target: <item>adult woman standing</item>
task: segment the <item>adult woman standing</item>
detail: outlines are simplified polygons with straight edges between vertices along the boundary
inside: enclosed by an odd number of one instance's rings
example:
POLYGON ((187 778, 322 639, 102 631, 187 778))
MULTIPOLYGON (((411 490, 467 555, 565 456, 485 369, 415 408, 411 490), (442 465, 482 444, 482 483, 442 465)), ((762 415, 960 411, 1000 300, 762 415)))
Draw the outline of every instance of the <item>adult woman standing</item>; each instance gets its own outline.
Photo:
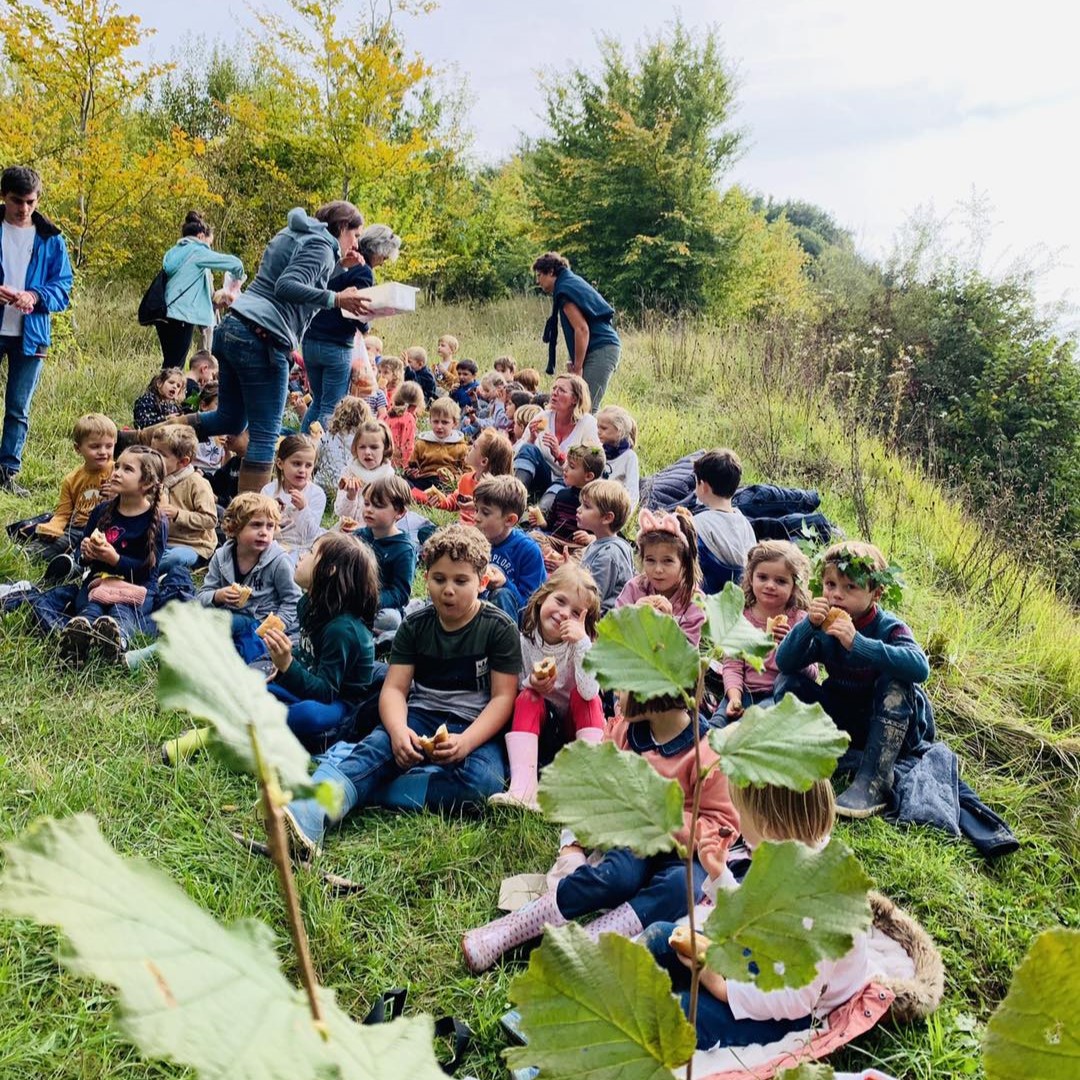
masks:
MULTIPOLYGON (((584 379, 574 374, 563 374, 555 380, 549 397, 549 409, 529 425, 524 437, 526 441, 517 451, 514 462, 515 475, 528 487, 531 496, 543 496, 550 490, 563 486, 563 469, 568 448, 578 445, 600 446, 595 416, 590 413, 591 400, 589 388, 584 379)), ((541 498, 541 506, 551 501, 553 494, 548 498, 541 498)))
MULTIPOLYGON (((345 317, 338 308, 317 312, 303 337, 303 356, 312 398, 301 426, 301 432, 306 434, 316 419, 325 426, 339 401, 348 391, 352 370, 352 345, 357 332, 366 333, 368 324, 345 317)), ((342 260, 343 271, 332 276, 327 287, 336 293, 348 288, 363 289, 374 285, 373 269, 398 257, 401 241, 391 228, 382 224, 374 224, 365 229, 359 237, 358 254, 361 261, 352 265, 352 260, 342 260)))
POLYGON ((154 323, 159 339, 163 357, 163 366, 183 368, 189 352, 195 327, 212 326, 214 322, 212 298, 212 271, 226 271, 241 280, 244 276, 243 263, 236 256, 212 251, 213 229, 209 222, 197 211, 189 211, 182 226, 180 240, 164 256, 162 265, 167 277, 165 292, 167 319, 154 323))
POLYGON ((598 411, 610 379, 620 361, 621 341, 612 324, 614 309, 594 287, 570 270, 570 263, 558 253, 549 252, 536 259, 533 265, 537 285, 554 300, 552 314, 545 327, 543 339, 549 346, 548 375, 555 372, 558 329, 561 325, 569 356, 568 373, 583 377, 590 391, 592 412, 598 411))

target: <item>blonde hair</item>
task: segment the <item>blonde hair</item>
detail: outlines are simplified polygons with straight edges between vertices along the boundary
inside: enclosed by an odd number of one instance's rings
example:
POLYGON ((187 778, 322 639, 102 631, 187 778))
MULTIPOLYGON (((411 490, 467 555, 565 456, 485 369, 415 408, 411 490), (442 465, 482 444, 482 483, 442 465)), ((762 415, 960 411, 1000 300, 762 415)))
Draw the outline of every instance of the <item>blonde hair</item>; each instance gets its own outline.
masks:
POLYGON ((446 333, 439 336, 438 343, 444 343, 449 346, 452 355, 456 353, 460 347, 458 339, 453 334, 446 333))
POLYGON ((620 440, 627 440, 632 448, 636 446, 638 431, 636 422, 627 409, 617 405, 611 405, 601 408, 597 414, 597 422, 602 417, 607 417, 618 432, 620 440))
POLYGON ((429 416, 432 418, 439 416, 449 417, 455 425, 459 422, 461 415, 460 407, 456 401, 448 396, 438 398, 434 399, 429 407, 429 416))
POLYGON ((515 409, 514 420, 515 425, 520 425, 523 432, 531 421, 542 415, 543 411, 540 407, 534 404, 520 406, 515 409))
POLYGON ((378 336, 374 334, 369 334, 364 336, 365 347, 368 349, 369 353, 373 351, 381 356, 384 345, 383 340, 378 336))
POLYGON ((361 424, 372 419, 373 415, 369 406, 365 400, 357 396, 348 395, 342 398, 334 410, 329 421, 328 428, 329 433, 333 435, 348 434, 354 432, 361 424))
POLYGON ((746 604, 749 608, 758 602, 753 590, 752 581, 755 568, 766 562, 782 561, 793 579, 793 590, 787 605, 803 610, 809 609, 808 585, 810 573, 810 562, 797 546, 789 541, 775 540, 759 541, 748 553, 746 565, 743 575, 742 586, 746 604))
POLYGON ((399 357, 384 357, 378 368, 379 377, 386 383, 390 383, 392 375, 395 386, 403 380, 405 368, 404 362, 399 357))
POLYGON ((234 539, 245 526, 254 518, 258 516, 266 517, 276 525, 281 521, 281 508, 276 499, 254 492, 245 492, 239 494, 232 499, 225 511, 222 523, 223 530, 228 537, 234 539))
POLYGON ((484 428, 472 444, 477 447, 481 455, 487 462, 487 475, 506 475, 513 472, 513 448, 507 436, 503 433, 493 428, 484 428))
POLYGON ((525 368, 515 372, 515 380, 527 391, 534 394, 538 391, 540 384, 540 374, 536 369, 530 368, 525 368))
POLYGON ((394 416, 401 416, 409 406, 415 406, 418 413, 422 413, 424 406, 424 396, 419 384, 414 381, 407 381, 398 386, 394 394, 393 403, 390 413, 394 416))
POLYGON ((496 371, 492 371, 484 374, 480 381, 481 385, 484 389, 489 389, 497 391, 506 388, 507 381, 504 375, 496 371))
POLYGON ((595 640, 597 623, 600 617, 601 599, 597 585, 591 573, 576 563, 570 562, 560 566, 532 593, 521 615, 521 631, 524 636, 537 640, 539 636, 540 608, 549 595, 559 589, 572 590, 580 594, 586 602, 585 629, 590 640, 595 640))
POLYGON ((377 434, 381 437, 383 446, 383 461, 388 460, 393 454, 393 442, 391 433, 387 425, 382 421, 371 419, 361 424, 354 433, 351 445, 351 451, 353 458, 357 458, 358 446, 365 434, 377 434))
POLYGON ((609 513, 614 516, 610 527, 613 533, 619 532, 628 520, 632 507, 629 491, 619 482, 614 480, 595 479, 583 486, 580 495, 580 502, 587 502, 603 515, 609 513))
POLYGON ((216 375, 219 371, 219 364, 217 359, 209 350, 200 350, 192 355, 188 363, 188 367, 189 371, 194 371, 200 367, 206 367, 216 375))
POLYGON ((77 446, 94 436, 103 436, 110 437, 115 441, 117 434, 116 424, 108 417, 100 413, 90 413, 82 416, 76 421, 72 431, 72 441, 77 446))
POLYGON ((574 407, 571 415, 575 422, 591 411, 591 394, 587 384, 583 378, 577 375, 567 373, 563 373, 554 380, 553 386, 562 381, 570 384, 575 401, 574 407))
POLYGON ((731 785, 730 794, 731 800, 742 821, 750 819, 763 840, 779 842, 793 840, 812 847, 822 844, 831 834, 835 820, 835 800, 832 786, 829 780, 817 780, 807 791, 801 792, 773 785, 738 787, 731 785))
POLYGON ((164 451, 179 459, 194 460, 198 449, 198 437, 194 429, 190 425, 174 424, 168 424, 153 431, 151 443, 155 449, 164 451))

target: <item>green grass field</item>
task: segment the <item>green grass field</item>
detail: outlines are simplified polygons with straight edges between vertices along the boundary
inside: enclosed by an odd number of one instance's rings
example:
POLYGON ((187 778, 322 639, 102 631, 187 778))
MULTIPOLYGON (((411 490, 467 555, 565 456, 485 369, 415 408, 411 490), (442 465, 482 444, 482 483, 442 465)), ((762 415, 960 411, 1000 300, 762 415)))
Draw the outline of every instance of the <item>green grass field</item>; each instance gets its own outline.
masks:
MULTIPOLYGON (((874 1064, 897 1077, 942 1079, 976 1075, 979 1033, 1035 932, 1052 925, 1080 926, 1076 870, 1080 847, 1080 621, 1043 583, 1019 568, 933 484, 841 421, 835 398, 814 385, 812 356, 787 335, 688 330, 630 334, 608 400, 628 406, 638 419, 643 472, 651 472, 698 446, 728 444, 739 450, 751 481, 760 479, 820 488, 824 510, 853 536, 865 532, 906 570, 909 589, 902 612, 932 657, 931 692, 942 733, 961 756, 963 777, 1013 824, 1024 845, 1016 855, 987 866, 966 843, 921 827, 901 832, 880 820, 839 827, 881 889, 914 914, 933 935, 947 960, 947 1000, 928 1025, 877 1030, 842 1055, 837 1063, 859 1069, 874 1064)), ((157 747, 186 722, 155 707, 153 671, 130 677, 109 669, 64 674, 18 612, 0 619, 0 839, 10 839, 39 816, 92 811, 117 851, 151 860, 222 921, 257 916, 276 930, 287 954, 287 930, 270 863, 246 855, 229 836, 232 829, 255 833, 254 784, 205 757, 174 771, 161 766, 157 747)), ((535 818, 509 813, 465 820, 369 813, 350 820, 328 844, 325 868, 365 883, 363 893, 335 899, 315 874, 300 872, 300 892, 319 977, 358 1018, 381 989, 408 984, 413 1008, 465 1018, 477 1035, 465 1071, 484 1079, 505 1076, 499 1018, 517 965, 509 963, 475 979, 465 969, 457 946, 462 930, 494 914, 499 880, 509 874, 546 869, 554 854, 555 830, 535 818)), ((24 923, 0 922, 0 1078, 142 1078, 186 1075, 170 1066, 143 1062, 111 1029, 109 992, 59 969, 56 935, 24 923)), ((31 504, 0 495, 3 521, 48 507, 63 473, 73 466, 67 435, 77 414, 97 409, 129 423, 131 404, 159 363, 155 337, 134 325, 135 298, 83 292, 38 390, 23 480, 35 493, 31 504)), ((491 306, 431 308, 380 327, 390 352, 452 330, 482 367, 504 351, 542 370, 544 301, 520 300, 491 306)), ((5 580, 37 573, 6 541, 0 548, 0 574, 5 580)))

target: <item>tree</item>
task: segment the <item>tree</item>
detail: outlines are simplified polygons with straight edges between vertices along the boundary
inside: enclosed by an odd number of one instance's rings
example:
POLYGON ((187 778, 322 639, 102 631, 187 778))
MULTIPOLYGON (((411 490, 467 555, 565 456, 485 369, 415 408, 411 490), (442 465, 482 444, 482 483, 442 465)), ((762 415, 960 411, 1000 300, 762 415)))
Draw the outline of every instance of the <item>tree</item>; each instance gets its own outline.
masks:
POLYGON ((799 200, 774 201, 771 197, 764 201, 760 197, 753 200, 753 208, 763 214, 766 221, 771 224, 784 219, 789 223, 799 244, 810 258, 816 261, 828 247, 854 248, 852 233, 838 224, 829 212, 814 204, 799 200))
POLYGON ((39 3, 7 0, 8 14, 0 30, 12 85, 8 107, 0 115, 0 149, 5 160, 31 164, 46 177, 50 213, 67 233, 75 267, 110 274, 147 248, 145 234, 153 234, 166 216, 175 222, 182 208, 207 199, 207 187, 192 166, 204 147, 177 127, 151 135, 132 121, 135 109, 167 66, 141 64, 129 55, 149 37, 136 16, 121 15, 115 0, 43 0, 39 3))

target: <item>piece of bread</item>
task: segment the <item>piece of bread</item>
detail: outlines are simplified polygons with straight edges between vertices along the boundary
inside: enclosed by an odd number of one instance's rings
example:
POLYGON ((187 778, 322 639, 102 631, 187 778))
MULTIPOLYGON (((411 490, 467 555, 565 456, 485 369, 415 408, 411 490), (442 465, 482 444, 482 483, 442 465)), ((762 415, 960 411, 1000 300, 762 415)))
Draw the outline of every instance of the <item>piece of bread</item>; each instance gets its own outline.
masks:
POLYGON ((548 425, 545 413, 544 413, 530 421, 530 426, 532 426, 536 432, 542 432, 546 430, 548 425))
POLYGON ((546 657, 540 661, 534 663, 533 672, 536 675, 537 679, 544 680, 551 678, 556 674, 557 666, 553 657, 546 657))
POLYGON ((268 615, 256 629, 255 632, 260 638, 264 637, 267 631, 272 630, 284 631, 285 625, 283 621, 277 614, 272 612, 268 615))
POLYGON ((253 591, 251 587, 234 583, 234 586, 237 598, 237 606, 243 606, 247 604, 251 598, 253 591))
POLYGON ((313 399, 311 393, 305 393, 302 398, 303 402, 307 405, 311 404, 313 399))
POLYGON ((353 518, 346 516, 340 517, 339 525, 341 532, 352 532, 356 530, 360 527, 360 522, 353 518))
POLYGON ((425 753, 429 758, 433 756, 435 748, 449 741, 450 734, 445 723, 439 726, 434 735, 430 737, 424 736, 418 736, 418 741, 425 753))
POLYGON ((846 619, 850 621, 850 615, 844 610, 834 606, 830 608, 826 616, 821 625, 821 630, 827 630, 832 624, 841 619, 846 619))
POLYGON ((774 628, 779 627, 788 627, 789 623, 788 618, 785 614, 781 614, 774 617, 767 618, 765 631, 768 636, 772 637, 774 628))
POLYGON ((308 435, 311 439, 316 440, 321 439, 325 432, 324 428, 319 421, 315 421, 310 424, 308 435))
POLYGON ((89 538, 95 545, 103 545, 107 543, 107 539, 104 533, 99 529, 94 529, 89 538))
MULTIPOLYGON (((669 938, 669 943, 676 952, 688 959, 692 959, 690 936, 690 930, 688 926, 676 926, 669 938)), ((710 940, 699 932, 695 932, 694 941, 696 948, 696 959, 699 964, 704 964, 706 953, 711 944, 710 940)))

